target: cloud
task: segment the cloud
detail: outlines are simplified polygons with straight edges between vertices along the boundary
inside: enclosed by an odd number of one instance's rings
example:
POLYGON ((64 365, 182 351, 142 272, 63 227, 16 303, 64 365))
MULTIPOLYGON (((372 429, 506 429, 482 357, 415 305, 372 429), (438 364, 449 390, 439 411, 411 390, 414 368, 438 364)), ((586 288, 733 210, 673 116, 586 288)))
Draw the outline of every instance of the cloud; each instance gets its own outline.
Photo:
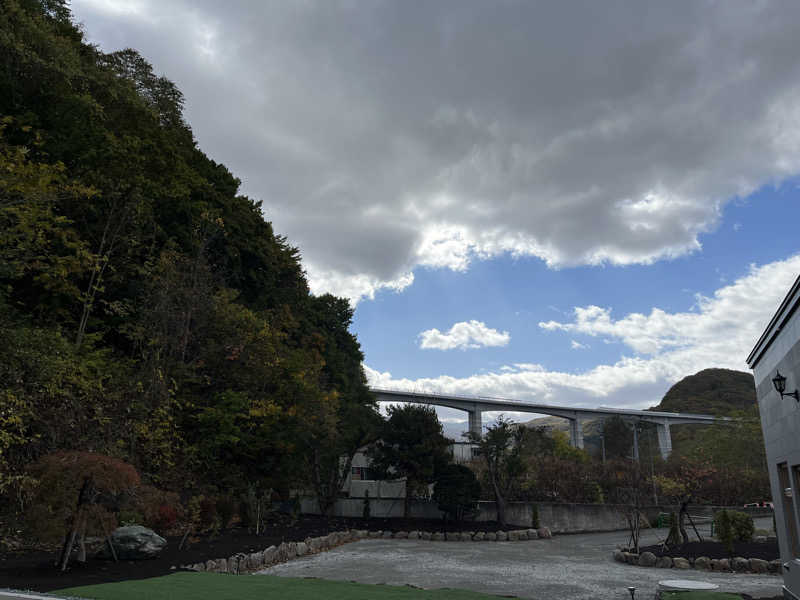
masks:
POLYGON ((750 266, 748 273, 708 297, 697 295, 695 310, 673 314, 654 307, 649 314, 631 313, 614 319, 612 309, 593 306, 575 307, 573 320, 564 323, 552 321, 539 324, 546 331, 584 334, 624 344, 633 354, 622 355, 617 361, 574 373, 550 370, 539 364, 520 363, 503 366, 495 371, 459 378, 443 375, 437 377, 414 379, 396 379, 389 373, 365 367, 370 384, 382 388, 477 396, 490 396, 575 406, 596 406, 601 403, 619 407, 645 408, 657 404, 671 384, 704 368, 716 367, 746 370, 745 359, 800 271, 800 254, 762 266, 750 266))
POLYGON ((203 149, 241 176, 245 193, 263 200, 266 217, 301 250, 313 289, 369 299, 379 289, 400 290, 411 283, 415 267, 467 269, 472 261, 504 254, 539 257, 550 265, 650 263, 699 250, 699 234, 714 228, 727 201, 800 172, 800 61, 796 61, 800 4, 735 2, 488 3, 477 0, 452 0, 426 4, 399 2, 307 2, 221 3, 208 0, 137 0, 134 4, 96 0, 73 0, 72 7, 90 39, 109 51, 130 46, 138 49, 187 94, 186 114, 203 149))
POLYGON ((571 340, 571 348, 575 350, 587 349, 591 347, 589 345, 578 342, 575 340, 571 340))
POLYGON ((463 350, 484 347, 506 346, 510 340, 510 334, 506 332, 500 332, 495 329, 487 327, 484 323, 476 320, 471 320, 467 322, 456 322, 447 332, 443 333, 435 328, 424 331, 419 334, 420 348, 444 350, 459 349, 463 350))

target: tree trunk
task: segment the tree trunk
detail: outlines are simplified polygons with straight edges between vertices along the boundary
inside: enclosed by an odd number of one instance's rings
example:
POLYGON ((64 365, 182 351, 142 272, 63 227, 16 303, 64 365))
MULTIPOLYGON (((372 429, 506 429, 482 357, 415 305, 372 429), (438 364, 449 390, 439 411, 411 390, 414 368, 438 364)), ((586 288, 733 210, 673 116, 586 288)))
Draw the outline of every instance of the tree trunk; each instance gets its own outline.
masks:
POLYGON ((679 521, 678 525, 683 544, 687 544, 689 542, 689 538, 685 528, 685 518, 688 511, 688 501, 683 501, 680 506, 679 521))

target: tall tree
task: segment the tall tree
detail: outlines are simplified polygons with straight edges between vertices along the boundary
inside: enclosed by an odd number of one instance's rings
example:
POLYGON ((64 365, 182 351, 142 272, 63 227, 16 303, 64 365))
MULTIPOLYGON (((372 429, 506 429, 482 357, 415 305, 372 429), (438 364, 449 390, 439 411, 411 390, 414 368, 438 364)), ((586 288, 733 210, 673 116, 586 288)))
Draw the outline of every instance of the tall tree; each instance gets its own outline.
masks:
POLYGON ((436 479, 437 470, 449 462, 451 457, 448 451, 450 441, 444 437, 442 427, 433 408, 429 406, 408 404, 404 405, 392 405, 387 408, 388 418, 383 425, 380 437, 369 452, 373 466, 381 478, 406 479, 406 490, 404 502, 404 515, 408 517, 410 499, 424 490, 436 479))
POLYGON ((506 526, 506 503, 511 492, 519 484, 527 470, 527 465, 524 459, 525 452, 525 444, 528 433, 527 429, 501 417, 481 435, 471 432, 465 434, 470 441, 478 446, 479 452, 486 465, 488 478, 495 498, 498 522, 501 527, 506 526))

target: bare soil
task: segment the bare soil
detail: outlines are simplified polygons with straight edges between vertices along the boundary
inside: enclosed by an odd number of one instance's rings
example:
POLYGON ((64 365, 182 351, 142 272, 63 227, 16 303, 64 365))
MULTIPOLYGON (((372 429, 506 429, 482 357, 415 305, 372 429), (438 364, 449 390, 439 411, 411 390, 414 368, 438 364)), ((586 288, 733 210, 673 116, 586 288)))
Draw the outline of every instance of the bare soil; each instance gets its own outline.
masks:
POLYGON ((304 516, 296 521, 283 517, 277 517, 260 536, 241 528, 227 529, 214 536, 206 535, 195 536, 182 550, 178 550, 181 537, 167 537, 168 545, 157 558, 148 560, 115 562, 91 557, 83 564, 72 562, 66 572, 59 571, 54 565, 57 553, 38 550, 11 552, 0 555, 0 588, 45 592, 71 587, 161 576, 175 571, 172 567, 199 562, 214 558, 225 558, 240 552, 254 552, 282 542, 301 541, 308 537, 322 536, 334 531, 353 529, 404 531, 496 531, 500 529, 496 522, 466 522, 414 519, 384 519, 326 518, 313 516, 304 516))

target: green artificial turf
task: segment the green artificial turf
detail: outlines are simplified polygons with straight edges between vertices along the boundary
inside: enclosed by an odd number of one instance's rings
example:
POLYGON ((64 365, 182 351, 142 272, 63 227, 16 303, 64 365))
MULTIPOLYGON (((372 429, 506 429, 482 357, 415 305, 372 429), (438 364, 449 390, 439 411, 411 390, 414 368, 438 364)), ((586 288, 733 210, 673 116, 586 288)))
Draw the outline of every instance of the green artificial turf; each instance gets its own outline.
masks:
POLYGON ((719 592, 699 591, 677 591, 673 592, 661 592, 661 600, 742 600, 742 596, 736 594, 719 592))
POLYGON ((302 579, 262 575, 252 576, 237 576, 221 574, 181 572, 161 577, 64 589, 53 593, 99 600, 281 600, 289 598, 293 600, 386 600, 485 600, 497 597, 464 590, 446 589, 428 590, 406 587, 361 584, 315 579, 302 579))

